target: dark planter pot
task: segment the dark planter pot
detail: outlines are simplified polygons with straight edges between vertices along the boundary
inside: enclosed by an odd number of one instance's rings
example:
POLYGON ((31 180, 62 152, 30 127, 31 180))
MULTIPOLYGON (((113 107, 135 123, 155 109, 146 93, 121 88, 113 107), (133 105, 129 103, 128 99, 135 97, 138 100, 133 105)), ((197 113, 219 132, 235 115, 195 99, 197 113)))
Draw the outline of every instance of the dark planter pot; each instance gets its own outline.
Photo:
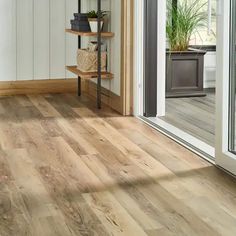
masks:
POLYGON ((203 84, 204 62, 204 56, 206 53, 206 51, 198 50, 192 50, 181 52, 174 52, 166 51, 166 64, 167 68, 166 73, 166 97, 185 97, 202 96, 206 96, 203 90, 203 84))

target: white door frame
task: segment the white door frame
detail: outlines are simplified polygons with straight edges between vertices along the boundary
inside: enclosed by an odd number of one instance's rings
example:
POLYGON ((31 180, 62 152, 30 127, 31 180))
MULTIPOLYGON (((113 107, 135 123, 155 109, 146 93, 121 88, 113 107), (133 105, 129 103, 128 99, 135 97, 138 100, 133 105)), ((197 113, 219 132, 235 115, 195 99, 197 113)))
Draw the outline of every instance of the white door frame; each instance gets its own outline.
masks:
POLYGON ((230 80, 229 81, 230 73, 230 16, 230 0, 219 0, 218 11, 218 27, 217 31, 218 33, 217 44, 217 75, 216 84, 217 88, 216 93, 216 164, 220 166, 234 174, 236 174, 236 155, 229 152, 229 118, 230 80))
POLYGON ((144 50, 143 52, 144 44, 144 13, 143 15, 144 9, 144 1, 142 0, 135 0, 134 3, 134 57, 133 78, 134 85, 133 98, 133 102, 134 106, 133 111, 134 115, 138 117, 139 116, 144 114, 144 109, 143 105, 144 97, 144 83, 143 85, 144 77, 144 50))
POLYGON ((167 3, 166 0, 162 0, 160 1, 156 1, 158 2, 157 7, 158 11, 157 12, 157 23, 158 21, 157 28, 157 79, 157 117, 165 116, 166 110, 166 58, 166 7, 167 3))
MULTIPOLYGON (((143 35, 144 29, 144 0, 134 0, 134 8, 135 12, 134 17, 134 51, 134 114, 137 116, 144 114, 143 103, 143 97, 144 83, 143 85, 144 77, 144 51, 143 53, 144 39, 143 35)), ((157 45, 158 43, 157 52, 157 92, 157 102, 158 100, 157 109, 157 116, 165 116, 165 88, 166 60, 165 62, 166 54, 166 29, 165 25, 166 19, 166 0, 157 1, 157 23, 158 21, 157 30, 157 45)))

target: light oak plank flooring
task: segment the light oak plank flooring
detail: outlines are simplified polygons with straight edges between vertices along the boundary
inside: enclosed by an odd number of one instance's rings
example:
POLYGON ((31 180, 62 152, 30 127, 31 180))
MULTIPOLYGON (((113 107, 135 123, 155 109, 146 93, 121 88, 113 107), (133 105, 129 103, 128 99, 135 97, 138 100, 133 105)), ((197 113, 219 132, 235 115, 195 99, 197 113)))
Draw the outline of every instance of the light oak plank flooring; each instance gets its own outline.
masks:
POLYGON ((72 94, 40 95, 0 97, 0 236, 7 236, 52 236, 70 236, 99 236, 120 235, 131 236, 135 235, 164 236, 236 236, 236 180, 216 168, 184 148, 133 117, 123 117, 105 107, 100 111, 96 110, 94 102, 85 97, 79 98, 72 94))
POLYGON ((179 98, 166 98, 166 116, 161 118, 163 120, 178 128, 208 144, 214 147, 215 145, 215 92, 212 90, 206 90, 207 97, 201 97, 179 98))

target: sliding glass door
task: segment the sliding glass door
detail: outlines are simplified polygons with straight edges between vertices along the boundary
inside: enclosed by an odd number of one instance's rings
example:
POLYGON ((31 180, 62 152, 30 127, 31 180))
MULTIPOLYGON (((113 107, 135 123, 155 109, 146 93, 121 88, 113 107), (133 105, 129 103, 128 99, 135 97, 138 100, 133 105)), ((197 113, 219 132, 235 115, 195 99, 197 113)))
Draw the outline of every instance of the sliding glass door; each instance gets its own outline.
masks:
POLYGON ((229 148, 231 152, 236 153, 236 1, 232 1, 231 6, 231 14, 230 35, 230 84, 230 134, 229 138, 230 144, 229 148))
MULTIPOLYGON (((208 121, 210 126, 215 125, 215 147, 215 151, 211 156, 215 156, 214 162, 221 167, 236 175, 236 0, 217 0, 216 14, 217 22, 217 30, 216 71, 216 112, 213 120, 208 121)), ((157 87, 157 109, 155 102, 153 106, 154 115, 161 116, 165 115, 165 64, 166 46, 165 30, 166 14, 166 1, 157 1, 157 16, 158 20, 157 35, 157 51, 157 63, 157 75, 155 87, 157 87)), ((151 121, 143 117, 144 112, 147 107, 143 108, 144 90, 145 79, 143 75, 146 68, 139 67, 145 60, 145 54, 143 48, 143 37, 144 33, 143 29, 145 25, 140 24, 140 19, 143 13, 142 9, 144 1, 135 1, 135 5, 137 9, 135 21, 138 22, 135 26, 136 31, 135 40, 136 45, 135 70, 136 85, 135 90, 135 95, 137 98, 137 103, 135 107, 135 114, 142 117, 145 121, 155 126, 156 116, 151 121)), ((158 128, 165 131, 176 139, 178 130, 177 131, 161 120, 158 124, 158 128)), ((188 148, 204 146, 188 135, 188 148)), ((182 141, 186 134, 181 133, 181 143, 186 144, 182 141)), ((197 150, 200 155, 202 153, 197 150)), ((206 157, 205 152, 204 150, 204 156, 206 157)))
POLYGON ((220 0, 218 8, 218 28, 219 32, 218 39, 217 76, 217 111, 216 148, 216 163, 220 166, 234 174, 236 174, 236 100, 235 102, 236 96, 236 0, 220 0))

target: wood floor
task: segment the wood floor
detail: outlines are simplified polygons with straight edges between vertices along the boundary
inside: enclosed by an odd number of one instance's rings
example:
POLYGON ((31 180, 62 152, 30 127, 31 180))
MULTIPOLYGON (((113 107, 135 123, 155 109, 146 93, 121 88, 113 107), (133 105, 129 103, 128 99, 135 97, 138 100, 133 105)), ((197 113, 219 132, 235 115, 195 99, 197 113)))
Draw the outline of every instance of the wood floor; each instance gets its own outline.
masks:
POLYGON ((212 90, 206 90, 207 96, 205 97, 180 98, 172 98, 166 99, 166 117, 160 118, 169 123, 208 144, 214 147, 215 145, 215 92, 212 90))
POLYGON ((142 235, 159 236, 236 236, 236 180, 217 169, 197 156, 146 125, 134 117, 122 117, 106 108, 99 112, 92 106, 96 105, 85 97, 79 98, 71 94, 55 95, 0 97, 0 236, 22 236, 26 235, 41 236, 66 236, 70 235, 99 236, 115 235, 136 236, 142 235))

